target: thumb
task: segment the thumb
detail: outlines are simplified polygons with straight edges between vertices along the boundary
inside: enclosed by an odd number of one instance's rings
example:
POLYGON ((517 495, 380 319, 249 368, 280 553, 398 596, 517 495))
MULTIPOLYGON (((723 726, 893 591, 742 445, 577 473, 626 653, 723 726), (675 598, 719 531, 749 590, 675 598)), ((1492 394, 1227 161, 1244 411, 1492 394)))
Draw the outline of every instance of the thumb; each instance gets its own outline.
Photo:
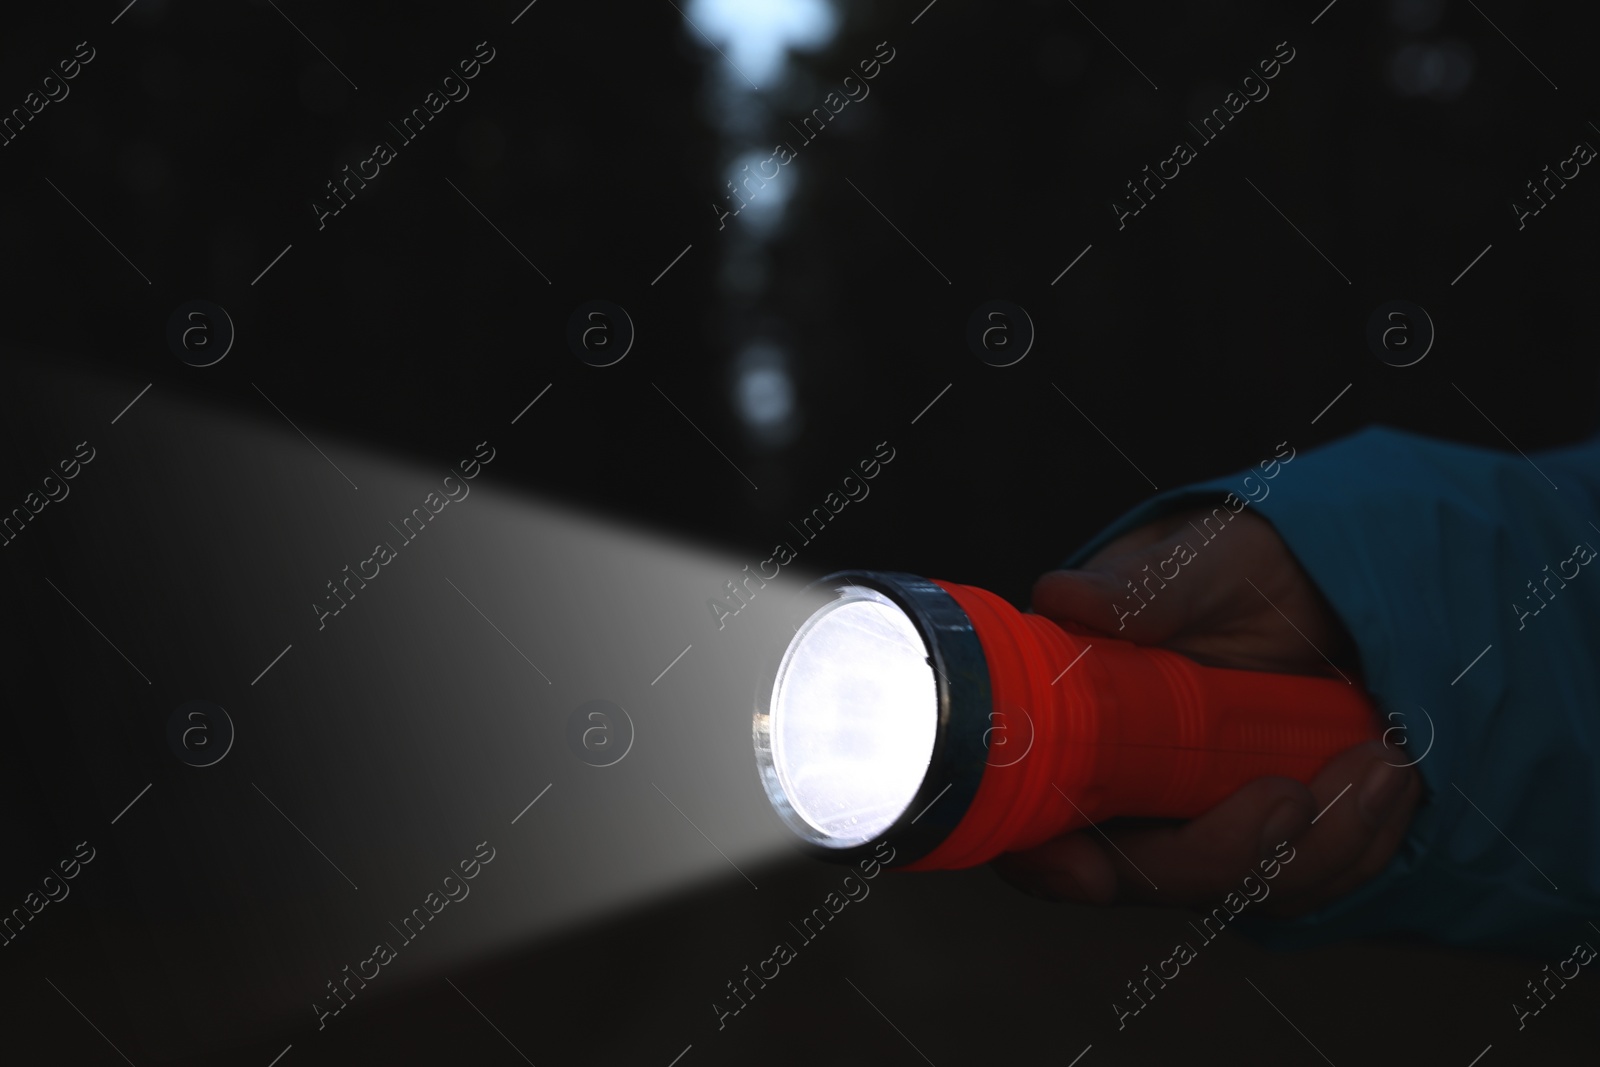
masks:
POLYGON ((1167 641, 1193 621, 1195 582, 1185 584, 1169 580, 1179 573, 1172 559, 1174 546, 1171 539, 1076 570, 1056 570, 1043 574, 1032 589, 1032 610, 1060 624, 1074 624, 1142 644, 1159 644, 1167 641))

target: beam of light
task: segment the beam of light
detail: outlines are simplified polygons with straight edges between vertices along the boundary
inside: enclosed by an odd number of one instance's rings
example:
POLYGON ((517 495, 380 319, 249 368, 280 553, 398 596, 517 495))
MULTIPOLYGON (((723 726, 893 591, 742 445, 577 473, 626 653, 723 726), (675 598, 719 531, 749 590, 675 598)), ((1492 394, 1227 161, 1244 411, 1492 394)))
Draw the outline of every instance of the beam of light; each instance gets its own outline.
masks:
MULTIPOLYGON (((762 865, 794 855, 791 836, 766 804, 751 752, 751 714, 764 654, 787 645, 784 603, 810 576, 753 577, 766 550, 739 557, 526 495, 508 485, 509 455, 528 456, 531 413, 512 429, 516 404, 451 453, 429 460, 391 458, 318 426, 317 445, 361 484, 361 493, 269 409, 252 423, 152 390, 114 429, 84 430, 99 450, 66 499, 39 516, 10 552, 51 551, 71 560, 64 586, 150 675, 152 691, 41 582, 9 573, 44 637, 77 667, 58 678, 58 702, 94 719, 82 760, 61 768, 61 788, 97 797, 109 815, 147 782, 140 760, 158 769, 152 794, 102 837, 135 884, 163 886, 155 915, 171 934, 147 943, 172 985, 129 989, 128 1018, 164 1019, 174 996, 225 1031, 277 1023, 316 1025, 308 1006, 384 941, 402 950, 362 996, 376 997, 717 880, 760 885, 762 865), (203 698, 227 707, 238 733, 227 759, 201 770, 166 754, 158 729, 178 702, 203 698), (415 940, 398 941, 403 924, 484 841, 495 856, 415 940), (710 600, 740 609, 719 624, 710 600), (132 734, 151 751, 129 754, 132 734)), ((77 369, 58 378, 63 410, 116 412, 131 394, 126 380, 88 387, 77 369)))

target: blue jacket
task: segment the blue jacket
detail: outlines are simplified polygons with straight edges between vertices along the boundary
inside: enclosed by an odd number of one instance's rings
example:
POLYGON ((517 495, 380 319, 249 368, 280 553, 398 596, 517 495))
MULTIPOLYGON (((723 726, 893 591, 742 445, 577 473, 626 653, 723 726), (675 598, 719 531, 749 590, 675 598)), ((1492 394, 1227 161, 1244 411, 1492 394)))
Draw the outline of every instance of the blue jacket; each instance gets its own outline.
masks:
POLYGON ((1600 556, 1600 436, 1580 445, 1524 456, 1439 441, 1384 428, 1371 428, 1274 466, 1168 491, 1127 513, 1071 557, 1065 566, 1076 567, 1111 539, 1174 508, 1213 502, 1228 491, 1253 502, 1319 587, 1356 641, 1365 684, 1390 725, 1403 725, 1407 752, 1427 786, 1405 842, 1383 872, 1358 890, 1313 914, 1294 920, 1254 920, 1248 930, 1272 944, 1296 947, 1362 935, 1409 933, 1458 944, 1546 953, 1600 936, 1600 556))

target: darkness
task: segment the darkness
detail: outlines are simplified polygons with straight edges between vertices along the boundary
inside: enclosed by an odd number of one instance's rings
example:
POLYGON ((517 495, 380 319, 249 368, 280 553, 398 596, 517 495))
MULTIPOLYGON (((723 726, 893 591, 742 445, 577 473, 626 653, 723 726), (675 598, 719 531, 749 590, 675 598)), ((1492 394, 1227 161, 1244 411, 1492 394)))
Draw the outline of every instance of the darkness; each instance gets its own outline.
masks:
MULTIPOLYGON (((1024 605, 1033 579, 1151 492, 1244 467, 1287 438, 1301 452, 1374 423, 1527 453, 1585 438, 1597 425, 1594 235, 1600 199, 1584 172, 1518 226, 1527 183, 1596 139, 1591 16, 1581 9, 1413 0, 1177 4, 900 2, 310 4, 116 1, 12 7, 0 40, 0 114, 10 113, 84 40, 94 50, 62 98, 1 135, 6 449, 0 492, 19 501, 76 441, 138 393, 161 440, 84 492, 105 495, 4 561, 10 637, 4 907, 21 898, 94 820, 107 869, 5 954, 8 1062, 116 1063, 170 1064, 343 1062, 606 1063, 1063 1063, 1230 1062, 1320 1062, 1295 1024, 1337 1063, 1471 1062, 1591 1063, 1597 1036, 1593 988, 1515 1037, 1504 1007, 1542 960, 1384 941, 1276 955, 1236 936, 1212 949, 1163 1019, 1118 1036, 1102 1002, 1168 945, 1181 911, 1055 907, 1011 891, 988 870, 886 877, 875 904, 721 1033, 704 1004, 839 876, 801 856, 764 861, 756 895, 731 871, 453 964, 450 987, 420 968, 318 1035, 296 987, 286 999, 227 931, 268 923, 266 907, 215 867, 173 898, 149 879, 202 866, 176 823, 133 848, 100 822, 145 781, 179 777, 160 724, 187 698, 249 707, 289 767, 319 717, 242 684, 287 639, 269 625, 291 595, 240 577, 314 523, 331 544, 359 543, 333 512, 292 513, 293 489, 229 465, 194 411, 320 446, 334 462, 358 448, 441 473, 484 437, 494 441, 493 485, 739 561, 758 561, 883 441, 896 451, 870 497, 805 549, 805 572, 877 566, 981 585, 1024 605), (700 34, 711 8, 833 12, 837 30, 754 90, 700 34), (736 155, 764 159, 862 61, 893 49, 869 90, 797 151, 780 219, 722 213, 736 155), (1437 335, 1424 361, 1393 367, 1365 339, 1375 308, 1400 299, 1425 308, 1437 335), (1024 307, 1036 336, 1021 362, 996 368, 969 348, 969 319, 992 299, 1024 307), (225 308, 236 337, 220 363, 191 367, 167 340, 175 309, 195 299, 225 308), (592 366, 568 342, 574 313, 594 299, 623 307, 637 335, 620 363, 592 366), (1269 89, 1206 144, 1192 130, 1259 62, 1292 50, 1269 89), (494 57, 410 143, 391 129, 482 43, 494 57), (75 575, 75 606, 110 634, 142 635, 148 690, 37 577, 75 575), (398 151, 336 215, 327 185, 382 140, 398 151), (1128 185, 1184 140, 1199 150, 1138 212, 1128 185), (267 493, 247 542, 225 520, 267 493), (1243 981, 1280 992, 1288 1026, 1243 981)), ((383 661, 328 666, 323 713, 374 722, 383 661)), ((657 617, 595 588, 585 649, 657 617)), ((609 814, 538 870, 556 881, 606 847, 609 814)), ((714 620, 694 598, 670 609, 687 642, 714 620)), ((190 795, 219 835, 229 800, 190 795)), ((295 905, 332 931, 344 920, 309 896, 295 905)), ((309 452, 318 493, 345 487, 309 452)), ((586 769, 557 751, 545 781, 586 769)), ((350 767, 403 794, 405 777, 350 767)), ((440 722, 470 722, 466 706, 435 709, 440 722)), ((339 547, 294 572, 319 575, 339 547)))

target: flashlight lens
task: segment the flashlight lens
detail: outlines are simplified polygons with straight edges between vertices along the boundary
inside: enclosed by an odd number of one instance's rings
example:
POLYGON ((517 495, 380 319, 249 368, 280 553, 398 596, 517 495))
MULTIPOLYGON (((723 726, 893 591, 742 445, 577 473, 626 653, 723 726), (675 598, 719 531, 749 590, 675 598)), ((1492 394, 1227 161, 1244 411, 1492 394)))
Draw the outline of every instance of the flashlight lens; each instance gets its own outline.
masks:
POLYGON ((908 616, 888 598, 867 587, 851 585, 838 589, 838 598, 812 614, 790 644, 778 670, 771 702, 771 755, 773 768, 789 806, 814 832, 814 841, 845 849, 872 840, 892 825, 909 806, 926 776, 936 737, 938 694, 927 646, 908 616))

